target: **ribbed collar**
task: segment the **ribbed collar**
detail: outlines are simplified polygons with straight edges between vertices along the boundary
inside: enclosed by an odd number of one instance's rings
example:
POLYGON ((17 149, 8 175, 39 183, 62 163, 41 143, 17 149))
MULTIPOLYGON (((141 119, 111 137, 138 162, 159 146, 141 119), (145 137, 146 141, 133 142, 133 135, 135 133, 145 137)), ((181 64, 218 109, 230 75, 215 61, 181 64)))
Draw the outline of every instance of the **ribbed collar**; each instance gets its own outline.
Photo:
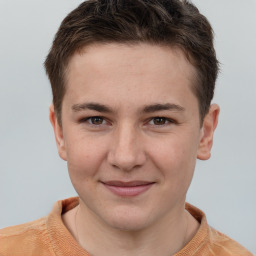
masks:
MULTIPOLYGON (((79 203, 79 197, 73 197, 63 200, 57 201, 54 205, 52 210, 47 219, 46 224, 49 235, 54 252, 58 256, 68 256, 72 255, 81 256, 90 256, 76 241, 63 223, 61 215, 77 206, 79 203)), ((202 211, 195 207, 187 203, 186 204, 186 210, 201 224, 196 234, 190 242, 182 249, 173 256, 181 256, 194 255, 201 246, 200 245, 208 240, 207 237, 209 237, 209 227, 205 215, 202 211)))

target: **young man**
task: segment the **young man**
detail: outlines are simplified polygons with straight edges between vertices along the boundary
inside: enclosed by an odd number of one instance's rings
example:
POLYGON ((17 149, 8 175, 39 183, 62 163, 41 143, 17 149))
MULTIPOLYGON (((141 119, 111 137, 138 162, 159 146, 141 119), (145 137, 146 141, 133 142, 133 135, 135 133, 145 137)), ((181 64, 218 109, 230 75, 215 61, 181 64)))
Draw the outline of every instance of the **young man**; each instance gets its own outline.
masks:
POLYGON ((192 4, 186 1, 172 0, 164 1, 150 0, 119 0, 107 1, 91 0, 83 3, 65 18, 57 34, 45 63, 46 70, 51 83, 53 95, 53 103, 50 107, 50 120, 52 124, 60 157, 67 162, 71 180, 80 198, 71 198, 57 202, 49 216, 29 223, 1 230, 0 255, 140 255, 221 255, 252 255, 243 247, 228 237, 208 226, 205 215, 198 209, 191 205, 185 203, 187 190, 192 180, 196 159, 207 160, 210 156, 213 134, 218 122, 219 107, 211 102, 218 70, 218 62, 215 55, 211 26, 192 4))

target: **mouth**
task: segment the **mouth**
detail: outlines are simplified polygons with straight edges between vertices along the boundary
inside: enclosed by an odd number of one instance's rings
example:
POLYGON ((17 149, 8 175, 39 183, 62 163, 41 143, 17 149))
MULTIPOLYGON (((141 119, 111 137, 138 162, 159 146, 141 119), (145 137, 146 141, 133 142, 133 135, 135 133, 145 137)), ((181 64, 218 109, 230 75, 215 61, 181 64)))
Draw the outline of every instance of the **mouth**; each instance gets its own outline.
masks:
POLYGON ((107 189, 116 195, 123 197, 132 197, 137 196, 145 192, 152 187, 155 183, 156 182, 142 181, 132 181, 126 182, 114 180, 113 181, 109 181, 103 182, 102 183, 107 189))

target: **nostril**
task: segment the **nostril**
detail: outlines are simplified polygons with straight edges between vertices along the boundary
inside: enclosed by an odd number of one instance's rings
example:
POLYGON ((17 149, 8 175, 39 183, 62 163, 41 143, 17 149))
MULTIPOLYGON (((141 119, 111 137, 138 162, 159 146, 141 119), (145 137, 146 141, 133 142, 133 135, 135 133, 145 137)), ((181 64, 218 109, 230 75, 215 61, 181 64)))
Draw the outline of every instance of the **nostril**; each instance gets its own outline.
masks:
POLYGON ((112 140, 110 144, 108 156, 108 162, 114 167, 122 170, 129 171, 142 165, 145 161, 144 151, 142 145, 139 135, 137 131, 134 127, 136 127, 129 121, 125 122, 120 122, 120 124, 113 135, 112 140))
POLYGON ((143 152, 132 152, 134 153, 121 151, 115 151, 117 152, 113 152, 109 153, 108 158, 108 163, 111 165, 115 168, 126 171, 130 171, 136 169, 140 167, 144 164, 145 160, 145 156, 143 156, 143 152))

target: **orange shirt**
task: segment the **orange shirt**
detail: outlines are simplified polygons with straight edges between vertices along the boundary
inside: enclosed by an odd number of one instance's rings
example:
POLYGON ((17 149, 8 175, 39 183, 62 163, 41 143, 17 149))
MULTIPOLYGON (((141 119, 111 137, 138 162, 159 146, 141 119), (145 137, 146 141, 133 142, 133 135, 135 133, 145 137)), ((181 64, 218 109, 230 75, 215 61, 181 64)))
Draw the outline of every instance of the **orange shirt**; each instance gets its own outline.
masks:
MULTIPOLYGON (((48 216, 35 221, 20 225, 6 228, 0 230, 0 256, 49 256, 53 255, 58 256, 70 256, 74 255, 79 256, 90 256, 77 242, 72 236, 65 226, 62 221, 61 214, 68 211, 78 205, 79 201, 78 198, 69 198, 55 203, 51 212, 48 216)), ((207 223, 204 213, 195 207, 189 204, 186 204, 186 208, 200 223, 200 227, 193 239, 181 250, 173 256, 226 256, 254 256, 239 244, 225 235, 210 227, 207 223)))

